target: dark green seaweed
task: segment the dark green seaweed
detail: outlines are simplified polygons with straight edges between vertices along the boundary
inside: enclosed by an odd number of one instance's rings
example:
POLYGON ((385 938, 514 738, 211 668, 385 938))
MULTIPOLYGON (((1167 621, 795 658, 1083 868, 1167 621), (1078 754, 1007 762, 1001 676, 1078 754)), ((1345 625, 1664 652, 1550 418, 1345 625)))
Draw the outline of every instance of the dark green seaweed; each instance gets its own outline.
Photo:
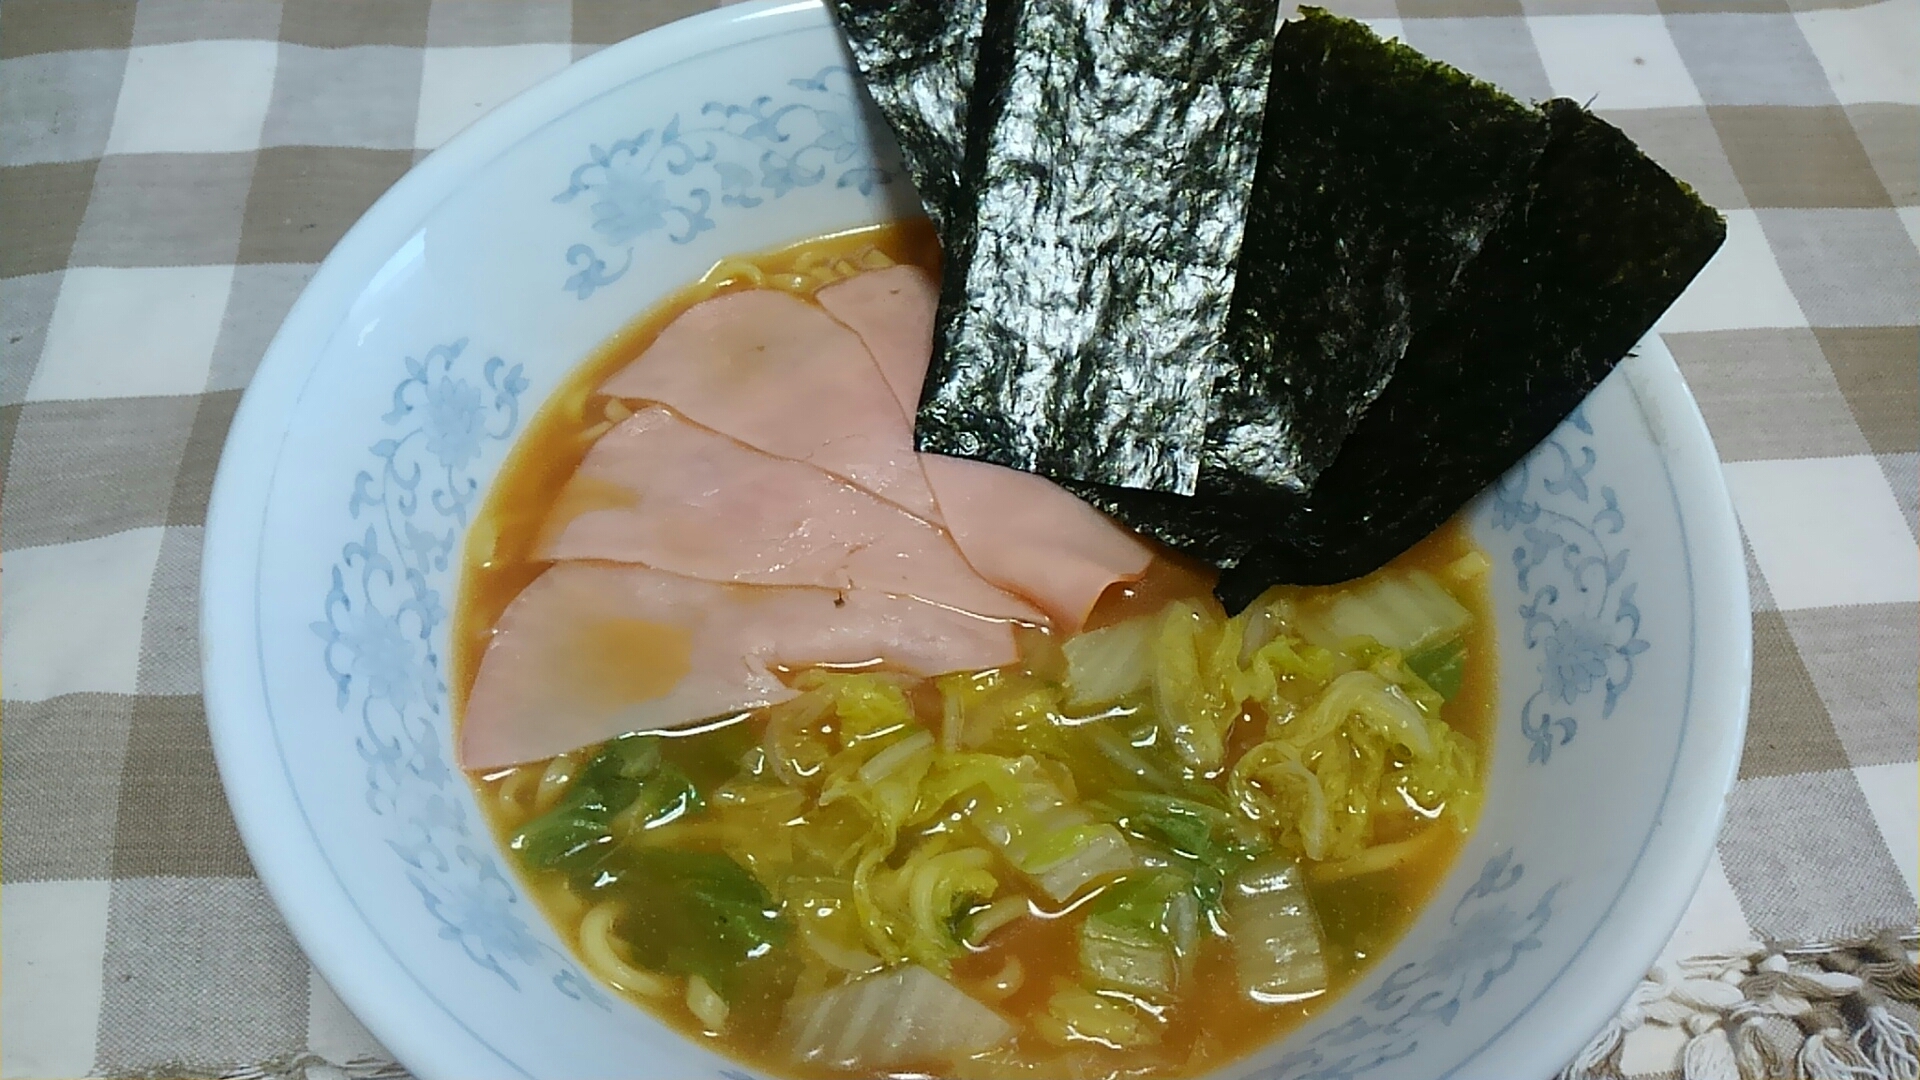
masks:
MULTIPOLYGON (((1021 0, 933 0, 904 4, 886 0, 831 0, 836 17, 870 94, 891 127, 905 166, 942 243, 943 281, 965 276, 974 245, 976 201, 971 195, 988 135, 1000 116, 1012 62, 1014 17, 1021 0)), ((943 309, 955 299, 942 296, 943 309)))
POLYGON ((1187 493, 1196 482, 1212 384, 1223 364, 1224 326, 1258 142, 1276 3, 1221 0, 1148 0, 1127 4, 1089 4, 1072 0, 1027 0, 1010 11, 987 11, 987 38, 1010 31, 1010 66, 998 110, 964 167, 970 226, 949 215, 947 233, 963 232, 972 243, 960 260, 949 251, 935 352, 915 430, 920 450, 974 457, 1051 476, 1187 493))
POLYGON ((1224 499, 1151 497, 1153 493, 1087 490, 1083 494, 1131 525, 1223 566, 1217 593, 1229 610, 1238 611, 1274 583, 1323 584, 1353 579, 1380 567, 1432 532, 1545 438, 1620 361, 1721 246, 1726 228, 1720 216, 1640 152, 1625 135, 1568 100, 1544 105, 1550 136, 1523 199, 1514 203, 1465 270, 1451 300, 1428 326, 1413 336, 1392 378, 1307 498, 1224 499))
POLYGON ((832 7, 871 97, 888 121, 904 162, 928 215, 944 239, 950 235, 954 217, 962 199, 967 123, 974 92, 978 50, 989 0, 898 3, 887 0, 833 0, 832 7))
MULTIPOLYGON (((1067 486, 1139 530, 1223 568, 1219 596, 1237 611, 1272 583, 1333 583, 1370 573, 1429 533, 1542 440, 1638 340, 1723 242, 1724 223, 1614 129, 1562 100, 1536 111, 1348 22, 1310 9, 1278 35, 1257 171, 1229 314, 1229 368, 1216 383, 1195 496, 1069 481, 1067 486), (1532 163, 1516 189, 1516 162, 1532 163)), ((946 246, 947 284, 939 323, 945 333, 966 322, 973 273, 974 217, 995 178, 1019 192, 1051 191, 1052 169, 996 175, 984 165, 1009 83, 1019 0, 966 0, 948 9, 901 4, 887 23, 876 0, 834 0, 862 66, 883 83, 911 70, 955 61, 944 53, 981 18, 970 99, 958 112, 921 93, 879 88, 874 95, 899 134, 919 123, 934 151, 907 157, 946 246)), ((994 452, 1013 443, 992 417, 1006 403, 1062 439, 1086 432, 1087 397, 1057 401, 1011 378, 972 386, 974 410, 938 418, 939 435, 927 441, 928 413, 919 418, 926 445, 1019 466, 994 452)), ((927 386, 932 401, 949 342, 941 339, 927 386)), ((1040 259, 1020 270, 1068 274, 1076 268, 1040 259)), ((1018 243, 989 251, 997 267, 1022 250, 1018 243)), ((908 86, 959 85, 940 73, 908 86)), ((1133 249, 1100 250, 1102 268, 1133 249)))
POLYGON ((1547 136, 1542 116, 1496 89, 1394 42, 1383 43, 1362 24, 1306 8, 1304 18, 1284 24, 1275 43, 1255 189, 1250 203, 1228 329, 1234 361, 1215 385, 1199 490, 1229 494, 1247 490, 1306 492, 1388 380, 1413 334, 1432 317, 1509 202, 1522 188, 1547 136))

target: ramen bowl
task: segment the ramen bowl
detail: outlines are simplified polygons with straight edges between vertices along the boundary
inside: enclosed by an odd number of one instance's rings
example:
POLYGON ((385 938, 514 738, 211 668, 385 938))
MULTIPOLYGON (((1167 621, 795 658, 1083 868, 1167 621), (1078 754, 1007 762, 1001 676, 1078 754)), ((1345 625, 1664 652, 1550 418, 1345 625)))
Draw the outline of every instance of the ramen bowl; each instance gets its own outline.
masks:
MULTIPOLYGON (((455 758, 446 666, 465 532, 526 419, 595 346, 726 256, 917 214, 918 201, 821 5, 732 6, 654 31, 594 55, 501 107, 421 163, 370 210, 327 259, 273 341, 233 422, 206 529, 202 630, 208 715, 226 790, 256 868, 316 967, 372 1032, 425 1080, 507 1077, 678 1080, 760 1076, 673 1030, 592 979, 547 923, 498 848, 455 758)), ((1625 997, 1674 929, 1708 862, 1741 746, 1750 665, 1745 569, 1717 459, 1697 410, 1666 348, 1652 336, 1554 434, 1467 510, 1474 537, 1492 557, 1500 693, 1484 812, 1464 852, 1406 935, 1360 981, 1303 1027, 1213 1075, 1268 1080, 1523 1078, 1552 1075, 1625 997)))

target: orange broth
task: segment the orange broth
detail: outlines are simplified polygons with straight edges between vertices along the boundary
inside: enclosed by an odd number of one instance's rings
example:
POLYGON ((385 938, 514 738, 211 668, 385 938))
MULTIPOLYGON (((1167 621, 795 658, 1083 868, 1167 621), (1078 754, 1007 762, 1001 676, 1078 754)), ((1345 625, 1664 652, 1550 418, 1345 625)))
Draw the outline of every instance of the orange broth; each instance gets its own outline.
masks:
MULTIPOLYGON (((456 715, 461 714, 483 651, 506 604, 548 566, 529 557, 544 528, 588 507, 556 506, 556 495, 613 415, 596 387, 642 352, 663 327, 688 307, 719 292, 755 286, 749 263, 770 283, 806 295, 812 290, 800 280, 811 269, 842 262, 856 266, 873 252, 938 273, 938 245, 927 222, 921 220, 848 232, 721 264, 709 275, 631 323, 582 363, 531 420, 495 482, 469 536, 453 630, 452 684, 456 715)), ((1464 832, 1445 831, 1399 867, 1310 887, 1325 932, 1331 981, 1327 994, 1285 1006, 1260 1004, 1238 991, 1231 948, 1209 939, 1154 1049, 1093 1057, 1111 1075, 1185 1076, 1202 1073, 1253 1052, 1328 1005, 1402 935, 1439 884, 1466 840, 1464 832)), ((1036 910, 954 961, 951 979, 1015 1020, 1045 1008, 1056 977, 1071 977, 1078 967, 1075 918, 1084 896, 1065 911, 1036 910), (999 997, 989 987, 1014 958, 1026 975, 1018 989, 999 997)), ((628 995, 680 1031, 768 1072, 792 1076, 847 1077, 845 1070, 792 1065, 772 1038, 779 1001, 750 1002, 724 1032, 708 1031, 679 995, 628 995)), ((1443 718, 1480 749, 1480 776, 1485 777, 1495 696, 1495 652, 1483 574, 1449 590, 1473 613, 1460 692, 1444 707, 1443 718)), ((1160 610, 1169 600, 1184 599, 1216 608, 1210 569, 1163 550, 1141 581, 1111 588, 1093 612, 1089 629, 1160 610)), ((545 762, 471 776, 503 847, 525 816, 524 802, 545 762)), ((1451 521, 1381 572, 1421 568, 1443 581, 1455 561, 1477 552, 1463 521, 1451 521)), ((550 920, 579 952, 584 903, 553 875, 529 875, 528 882, 550 920)), ((1265 720, 1250 709, 1228 734, 1229 761, 1258 739, 1265 720)), ((766 718, 757 712, 729 725, 731 737, 758 740, 766 718)), ((1059 1053, 1026 1033, 1017 1046, 1038 1061, 1059 1053)), ((938 699, 926 689, 913 695, 922 715, 939 716, 938 699)), ((646 685, 648 674, 627 672, 623 685, 646 685)), ((1330 590, 1301 588, 1284 590, 1302 599, 1330 590)), ((1397 839, 1385 831, 1376 842, 1397 839)))

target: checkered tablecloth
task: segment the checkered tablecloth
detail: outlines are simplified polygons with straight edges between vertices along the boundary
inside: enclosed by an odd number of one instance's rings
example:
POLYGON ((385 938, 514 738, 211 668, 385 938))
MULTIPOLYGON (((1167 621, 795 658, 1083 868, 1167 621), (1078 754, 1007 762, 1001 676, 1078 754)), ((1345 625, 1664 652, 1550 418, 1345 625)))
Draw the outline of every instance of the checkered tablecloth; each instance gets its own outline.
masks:
MULTIPOLYGON (((0 0, 0 543, 4 742, 0 771, 0 1073, 7 1077, 401 1075, 306 964, 252 872, 218 787, 199 693, 196 573, 210 481, 237 399, 286 309, 346 227, 421 156, 498 102, 599 47, 707 5, 698 0, 0 0)), ((1920 0, 1358 0, 1330 5, 1532 99, 1559 94, 1590 103, 1728 216, 1727 246, 1661 326, 1717 438, 1749 545, 1756 661, 1751 731, 1718 856, 1665 964, 1583 1066, 1594 1075, 1675 1075, 1688 1048, 1734 1022, 1667 992, 1680 977, 1807 968, 1812 953, 1768 959, 1780 946, 1911 931, 1916 921, 1917 715, 1916 451, 1920 451, 1920 0)), ((1865 973, 1892 1025, 1914 1022, 1911 954, 1885 939, 1826 965, 1865 973)), ((1869 1012, 1826 999, 1839 1060, 1880 1075, 1845 1046, 1869 1012)))

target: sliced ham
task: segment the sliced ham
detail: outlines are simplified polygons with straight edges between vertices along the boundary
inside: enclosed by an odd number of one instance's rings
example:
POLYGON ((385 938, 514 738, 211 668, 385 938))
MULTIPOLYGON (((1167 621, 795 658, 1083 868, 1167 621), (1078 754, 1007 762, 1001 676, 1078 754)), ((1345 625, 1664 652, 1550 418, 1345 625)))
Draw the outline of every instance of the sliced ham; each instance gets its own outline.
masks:
POLYGON ((1009 664, 1018 656, 1010 626, 908 598, 867 591, 712 584, 644 567, 571 562, 555 564, 527 587, 505 610, 479 665, 459 738, 462 766, 483 770, 534 761, 630 732, 674 727, 788 699, 795 695, 772 672, 775 667, 878 662, 921 677, 1009 664))
POLYGON ((909 421, 862 339, 819 307, 780 290, 761 289, 726 293, 696 304, 668 325, 638 358, 608 379, 600 389, 610 396, 665 404, 695 422, 773 455, 811 463, 930 520, 936 507, 913 452, 909 421))
POLYGON ((1029 604, 989 584, 970 566, 944 530, 809 464, 767 454, 685 420, 664 407, 650 405, 599 438, 556 502, 556 517, 534 555, 541 560, 602 560, 641 564, 706 581, 884 591, 915 597, 979 615, 1041 623, 1046 617, 1029 604))
POLYGON ((462 764, 481 769, 535 761, 632 731, 678 727, 793 697, 776 672, 814 665, 882 664, 920 677, 1006 665, 1018 657, 1011 620, 1043 621, 1075 633, 1106 586, 1143 573, 1151 551, 1132 535, 1045 479, 985 464, 913 454, 909 419, 931 350, 932 279, 907 267, 852 278, 822 291, 820 306, 772 289, 729 293, 696 305, 666 327, 646 352, 602 385, 608 395, 653 403, 605 434, 558 497, 539 557, 556 561, 506 608, 481 660, 460 732, 462 764))
MULTIPOLYGON (((1103 591, 1114 582, 1139 578, 1152 558, 1151 549, 1135 535, 1052 482, 1032 474, 970 460, 921 455, 920 464, 940 508, 941 517, 965 557, 986 580, 1031 599, 1049 614, 1054 627, 1069 635, 1079 630, 1103 591)), ((917 268, 902 266, 858 275, 822 289, 816 297, 827 312, 853 330, 867 346, 907 415, 915 412, 930 355, 937 294, 933 278, 917 268)))
POLYGON ((861 336, 907 416, 916 413, 930 355, 939 288, 933 276, 915 266, 902 265, 859 274, 820 289, 814 297, 826 312, 861 336))
POLYGON ((1066 636, 1079 632, 1102 593, 1114 582, 1139 579, 1154 555, 1142 540, 1066 490, 1038 475, 966 459, 922 454, 921 463, 938 500, 948 531, 970 564, 984 579, 1028 598, 1046 613, 1052 626, 1066 636))

